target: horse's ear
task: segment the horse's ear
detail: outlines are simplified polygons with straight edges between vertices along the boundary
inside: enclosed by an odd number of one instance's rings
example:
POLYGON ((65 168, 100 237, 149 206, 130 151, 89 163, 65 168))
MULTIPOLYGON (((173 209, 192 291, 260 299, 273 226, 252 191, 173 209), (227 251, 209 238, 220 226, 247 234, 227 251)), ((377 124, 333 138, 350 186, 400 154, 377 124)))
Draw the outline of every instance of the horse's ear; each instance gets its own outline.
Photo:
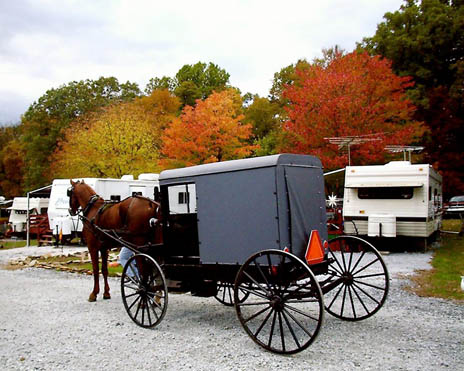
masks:
POLYGON ((81 183, 84 184, 85 184, 84 178, 81 183))
POLYGON ((72 179, 70 179, 70 183, 73 187, 76 183, 75 182, 74 183, 72 179))

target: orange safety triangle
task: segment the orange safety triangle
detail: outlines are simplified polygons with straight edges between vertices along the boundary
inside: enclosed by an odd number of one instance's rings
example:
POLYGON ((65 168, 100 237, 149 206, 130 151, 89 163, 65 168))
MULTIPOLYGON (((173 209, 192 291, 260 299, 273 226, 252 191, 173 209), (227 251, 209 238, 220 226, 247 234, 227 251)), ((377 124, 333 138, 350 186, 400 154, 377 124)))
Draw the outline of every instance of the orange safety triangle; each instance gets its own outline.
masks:
POLYGON ((318 230, 312 230, 311 233, 306 252, 305 257, 306 260, 309 265, 313 264, 320 263, 324 260, 324 253, 322 245, 320 236, 318 230))

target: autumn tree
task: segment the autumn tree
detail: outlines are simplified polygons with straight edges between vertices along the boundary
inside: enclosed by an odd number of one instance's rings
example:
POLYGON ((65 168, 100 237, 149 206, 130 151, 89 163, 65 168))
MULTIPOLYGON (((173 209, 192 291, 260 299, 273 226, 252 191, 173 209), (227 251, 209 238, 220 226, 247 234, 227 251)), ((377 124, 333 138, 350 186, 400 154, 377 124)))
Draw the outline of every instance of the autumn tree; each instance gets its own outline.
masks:
POLYGON ((462 144, 464 140, 464 97, 463 93, 464 79, 464 3, 459 0, 444 1, 440 0, 406 0, 398 11, 386 13, 383 22, 378 25, 375 35, 366 39, 358 46, 374 54, 381 55, 391 60, 393 71, 402 76, 412 76, 417 84, 409 89, 408 94, 418 108, 415 115, 416 119, 425 122, 431 131, 424 138, 426 160, 438 168, 444 177, 444 193, 448 196, 464 193, 464 158, 462 154, 462 144))
POLYGON ((50 89, 27 109, 23 116, 21 126, 22 134, 21 139, 25 152, 25 188, 30 189, 45 185, 50 181, 49 162, 49 157, 56 147, 57 143, 62 137, 62 130, 68 127, 70 122, 90 112, 94 112, 99 108, 114 102, 129 101, 140 95, 137 84, 128 82, 121 84, 113 77, 106 78, 102 77, 97 80, 74 81, 55 89, 50 89))
POLYGON ((376 134, 381 140, 365 144, 351 149, 352 157, 357 165, 383 161, 386 155, 383 149, 386 144, 412 144, 423 132, 423 126, 412 118, 415 108, 405 95, 405 89, 413 85, 410 77, 399 77, 392 72, 390 62, 379 57, 372 57, 365 53, 354 52, 344 56, 340 56, 331 61, 326 67, 320 64, 314 64, 302 70, 297 69, 298 83, 286 87, 282 95, 291 102, 287 108, 289 119, 284 126, 286 141, 282 145, 281 151, 312 154, 320 158, 326 168, 331 169, 348 165, 347 156, 339 152, 338 148, 331 145, 324 139, 328 137, 376 134))
POLYGON ((0 127, 0 195, 8 197, 14 197, 23 194, 23 186, 24 152, 21 144, 19 140, 19 128, 16 126, 12 126, 8 127, 0 127))
MULTIPOLYGON (((164 126, 175 117, 178 105, 172 104, 168 100, 161 100, 155 105, 153 95, 151 100, 116 104, 106 107, 100 112, 89 114, 81 120, 76 121, 66 130, 64 139, 60 142, 58 148, 52 156, 52 170, 55 177, 110 177, 119 178, 125 174, 137 175, 144 172, 160 172, 159 155, 161 144, 161 136, 164 126)), ((178 101, 174 97, 174 102, 178 101)))
POLYGON ((242 100, 237 90, 229 89, 218 93, 214 92, 205 100, 197 100, 195 107, 185 106, 180 117, 174 119, 165 131, 162 139, 163 143, 162 153, 166 156, 165 164, 170 167, 179 167, 247 157, 256 146, 250 145, 248 141, 252 134, 251 124, 241 124, 244 116, 240 114, 242 100))

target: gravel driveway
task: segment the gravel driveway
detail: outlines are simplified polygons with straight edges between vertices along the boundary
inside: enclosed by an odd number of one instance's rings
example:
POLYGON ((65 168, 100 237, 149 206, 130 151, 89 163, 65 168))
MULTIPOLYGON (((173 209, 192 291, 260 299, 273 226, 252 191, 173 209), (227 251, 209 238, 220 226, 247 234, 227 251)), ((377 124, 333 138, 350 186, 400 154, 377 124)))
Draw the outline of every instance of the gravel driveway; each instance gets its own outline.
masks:
MULTIPOLYGON (((464 306, 438 299, 420 298, 401 289, 407 282, 403 276, 412 273, 413 269, 428 269, 431 255, 427 253, 400 253, 385 256, 391 278, 391 289, 386 304, 375 316, 356 323, 341 321, 327 314, 318 339, 307 350, 292 356, 280 356, 265 351, 254 343, 241 328, 233 308, 224 307, 213 298, 192 297, 188 294, 170 294, 168 311, 164 320, 157 328, 149 330, 136 326, 126 314, 121 299, 118 279, 111 279, 112 300, 99 300, 95 303, 88 303, 87 298, 92 286, 92 277, 34 268, 15 270, 0 269, 0 363, 2 370, 99 370, 103 369, 122 370, 162 369, 173 370, 264 370, 268 369, 303 370, 464 370, 464 306)), ((0 265, 14 257, 49 252, 61 252, 60 248, 32 247, 0 251, 0 265)))

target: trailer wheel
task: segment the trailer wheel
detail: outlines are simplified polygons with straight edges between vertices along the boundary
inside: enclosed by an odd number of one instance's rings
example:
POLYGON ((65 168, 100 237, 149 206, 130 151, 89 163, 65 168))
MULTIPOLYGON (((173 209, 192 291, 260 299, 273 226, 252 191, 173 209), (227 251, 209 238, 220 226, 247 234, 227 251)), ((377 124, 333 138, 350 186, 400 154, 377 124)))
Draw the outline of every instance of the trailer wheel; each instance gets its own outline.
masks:
MULTIPOLYGON (((234 284, 226 282, 219 281, 217 284, 217 292, 215 296, 216 300, 226 306, 234 306, 234 284)), ((243 289, 239 288, 239 301, 242 302, 248 297, 249 293, 243 289)))
POLYGON ((329 241, 328 258, 330 262, 328 272, 323 279, 324 284, 322 288, 325 293, 326 310, 335 317, 350 321, 358 321, 369 317, 376 313, 383 305, 387 297, 389 289, 389 277, 386 265, 382 257, 372 244, 358 237, 352 236, 340 236, 329 241), (331 286, 330 291, 326 292, 325 288, 331 286))
POLYGON ((322 292, 318 283, 308 266, 297 257, 289 253, 277 250, 264 250, 250 257, 242 266, 237 274, 234 289, 234 303, 240 323, 249 336, 260 346, 274 353, 291 354, 299 352, 305 349, 314 341, 318 334, 323 320, 324 308, 322 292), (240 301, 240 290, 245 290, 248 294, 244 301, 240 301))
POLYGON ((166 281, 163 273, 157 262, 150 256, 143 254, 136 254, 129 259, 124 267, 121 279, 121 294, 124 306, 129 316, 137 325, 147 328, 153 327, 159 324, 162 320, 167 310, 168 296, 166 281))

